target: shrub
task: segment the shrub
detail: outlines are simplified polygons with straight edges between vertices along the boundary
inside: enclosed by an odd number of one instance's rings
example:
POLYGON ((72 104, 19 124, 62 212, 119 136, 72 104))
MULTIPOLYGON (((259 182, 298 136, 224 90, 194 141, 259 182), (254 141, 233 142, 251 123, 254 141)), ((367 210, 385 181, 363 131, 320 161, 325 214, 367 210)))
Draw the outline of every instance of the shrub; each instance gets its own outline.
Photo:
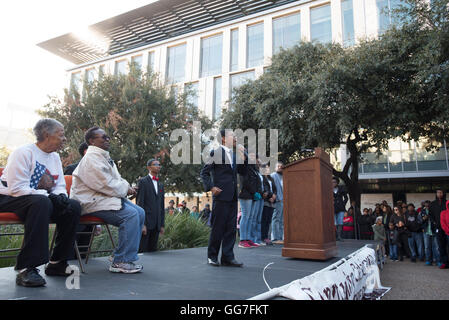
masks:
POLYGON ((166 215, 165 220, 165 233, 160 237, 158 246, 159 250, 180 249, 207 246, 210 232, 210 228, 205 223, 186 214, 177 214, 173 215, 166 215))

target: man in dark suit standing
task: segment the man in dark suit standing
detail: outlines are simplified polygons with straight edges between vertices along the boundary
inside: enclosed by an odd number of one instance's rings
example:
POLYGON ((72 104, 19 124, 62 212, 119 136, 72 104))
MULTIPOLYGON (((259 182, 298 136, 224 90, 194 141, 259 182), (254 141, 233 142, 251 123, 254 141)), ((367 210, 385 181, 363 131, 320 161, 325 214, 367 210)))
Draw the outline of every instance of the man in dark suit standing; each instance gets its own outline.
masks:
POLYGON ((237 173, 245 175, 246 167, 242 160, 246 163, 246 159, 243 146, 238 146, 237 150, 239 161, 236 161, 236 155, 233 151, 236 141, 232 131, 226 130, 220 130, 222 146, 211 152, 209 160, 202 169, 200 175, 206 192, 211 191, 213 195, 213 199, 211 225, 211 230, 208 248, 208 263, 213 266, 219 266, 218 259, 218 254, 221 246, 222 250, 221 265, 228 266, 243 267, 242 263, 238 262, 235 258, 233 250, 236 239, 237 209, 237 200, 238 196, 237 185, 237 173))
POLYGON ((147 176, 140 179, 138 183, 138 187, 136 204, 143 208, 145 211, 145 222, 139 249, 139 252, 149 252, 156 251, 159 235, 164 233, 165 212, 164 207, 164 198, 165 196, 162 182, 160 182, 158 177, 161 166, 159 161, 155 159, 150 159, 147 163, 147 168, 149 172, 147 176))

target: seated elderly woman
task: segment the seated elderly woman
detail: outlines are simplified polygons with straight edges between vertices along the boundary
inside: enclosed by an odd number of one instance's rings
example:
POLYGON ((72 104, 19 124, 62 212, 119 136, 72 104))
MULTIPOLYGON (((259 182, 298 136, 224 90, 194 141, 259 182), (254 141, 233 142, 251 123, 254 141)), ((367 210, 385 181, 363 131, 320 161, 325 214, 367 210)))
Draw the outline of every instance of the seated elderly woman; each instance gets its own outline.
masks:
POLYGON ((111 272, 134 273, 142 271, 142 266, 133 263, 138 259, 138 252, 145 216, 145 210, 126 199, 126 195, 135 195, 136 191, 120 175, 115 164, 109 156, 110 139, 100 127, 92 127, 85 132, 85 141, 89 146, 84 156, 73 173, 73 178, 71 192, 71 198, 79 201, 82 208, 82 214, 90 214, 100 218, 108 223, 119 227, 119 234, 118 245, 115 250, 112 264, 109 269, 111 272))
POLYGON ((13 152, 9 157, 1 178, 0 191, 0 212, 13 212, 24 222, 25 228, 24 244, 17 258, 15 269, 19 271, 16 278, 17 285, 32 287, 43 286, 47 282, 40 276, 37 267, 48 262, 45 271, 46 275, 67 276, 71 274, 66 270, 68 266, 67 261, 72 253, 81 210, 79 203, 67 197, 66 186, 60 156, 55 152, 61 148, 66 140, 63 125, 54 119, 40 119, 33 129, 38 142, 20 147, 13 152), (57 226, 56 244, 49 262, 49 251, 48 231, 50 222, 55 222, 57 226))

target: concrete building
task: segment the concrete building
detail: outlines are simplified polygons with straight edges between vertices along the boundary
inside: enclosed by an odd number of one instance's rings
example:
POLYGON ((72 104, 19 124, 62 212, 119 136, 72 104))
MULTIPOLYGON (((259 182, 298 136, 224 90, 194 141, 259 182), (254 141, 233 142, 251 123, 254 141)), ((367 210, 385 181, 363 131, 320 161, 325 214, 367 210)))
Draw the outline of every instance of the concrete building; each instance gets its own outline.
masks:
MULTIPOLYGON (((81 89, 83 78, 92 79, 102 72, 118 74, 128 72, 128 62, 135 61, 145 70, 149 67, 159 74, 162 80, 177 87, 181 91, 187 88, 197 93, 192 102, 210 118, 216 119, 226 107, 233 90, 247 79, 257 79, 270 65, 271 57, 282 47, 287 48, 301 41, 337 42, 347 46, 355 45, 360 39, 376 37, 392 23, 391 10, 401 1, 397 0, 223 0, 160 0, 148 5, 92 25, 85 34, 66 34, 39 44, 43 48, 72 62, 76 65, 68 71, 67 85, 72 82, 81 89)), ((415 193, 431 193, 436 184, 448 186, 449 169, 447 148, 444 141, 439 152, 432 154, 425 151, 419 142, 404 143, 392 140, 389 151, 379 158, 370 153, 364 155, 364 160, 360 168, 360 176, 365 194, 362 200, 369 206, 372 202, 404 200, 418 202, 434 196, 428 195, 415 195, 415 193)), ((347 157, 345 145, 337 151, 337 160, 344 164, 347 157)))

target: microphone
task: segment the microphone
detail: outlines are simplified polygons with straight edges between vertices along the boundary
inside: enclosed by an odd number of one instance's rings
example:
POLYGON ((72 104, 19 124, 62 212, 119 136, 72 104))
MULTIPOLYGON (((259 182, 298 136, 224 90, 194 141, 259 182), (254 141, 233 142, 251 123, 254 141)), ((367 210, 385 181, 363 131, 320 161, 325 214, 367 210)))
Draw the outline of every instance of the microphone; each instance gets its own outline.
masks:
POLYGON ((242 144, 238 144, 237 147, 237 149, 243 150, 243 153, 246 159, 248 159, 248 153, 246 149, 242 144))

